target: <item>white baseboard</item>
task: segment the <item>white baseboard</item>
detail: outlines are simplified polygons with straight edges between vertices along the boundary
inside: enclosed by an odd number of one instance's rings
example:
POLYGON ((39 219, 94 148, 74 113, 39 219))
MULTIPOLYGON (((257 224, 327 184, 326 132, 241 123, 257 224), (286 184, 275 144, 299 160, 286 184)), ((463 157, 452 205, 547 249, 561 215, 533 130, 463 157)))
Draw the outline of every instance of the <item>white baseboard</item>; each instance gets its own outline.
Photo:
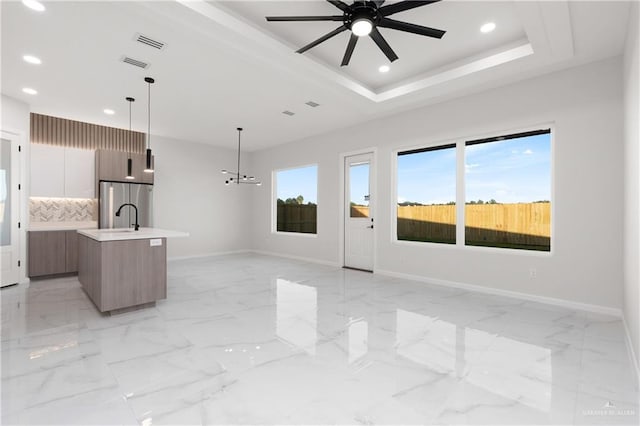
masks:
POLYGON ((623 323, 625 334, 625 339, 628 351, 629 357, 634 369, 636 380, 636 385, 640 387, 640 367, 639 363, 640 361, 637 356, 631 337, 630 330, 627 323, 626 319, 623 315, 622 321, 623 319, 623 323))
POLYGON ((458 288, 466 290, 532 301, 554 305, 572 309, 585 311, 614 316, 622 319, 622 312, 620 309, 571 301, 543 296, 482 286, 473 284, 463 283, 433 278, 378 269, 375 273, 396 278, 400 278, 444 286, 458 288))
POLYGON ((245 249, 239 249, 241 250, 228 251, 199 254, 194 255, 170 257, 166 260, 170 261, 174 261, 194 259, 220 256, 236 254, 247 253, 251 252, 251 250, 245 249))
POLYGON ((338 263, 334 262, 317 259, 297 256, 287 254, 258 250, 248 250, 251 252, 258 254, 278 257, 302 261, 324 265, 338 268, 340 267, 338 263))

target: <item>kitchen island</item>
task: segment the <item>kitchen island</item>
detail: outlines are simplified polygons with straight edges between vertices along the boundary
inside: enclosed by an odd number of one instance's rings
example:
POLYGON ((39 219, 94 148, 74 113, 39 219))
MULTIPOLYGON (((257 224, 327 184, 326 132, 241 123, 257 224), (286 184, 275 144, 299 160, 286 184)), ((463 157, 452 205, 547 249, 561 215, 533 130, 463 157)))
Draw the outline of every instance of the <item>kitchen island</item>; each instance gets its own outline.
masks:
POLYGON ((116 313, 152 305, 158 300, 165 299, 167 294, 167 263, 166 240, 173 237, 187 237, 188 233, 151 228, 141 228, 137 231, 126 229, 101 229, 79 230, 78 265, 78 278, 84 290, 100 312, 116 313))

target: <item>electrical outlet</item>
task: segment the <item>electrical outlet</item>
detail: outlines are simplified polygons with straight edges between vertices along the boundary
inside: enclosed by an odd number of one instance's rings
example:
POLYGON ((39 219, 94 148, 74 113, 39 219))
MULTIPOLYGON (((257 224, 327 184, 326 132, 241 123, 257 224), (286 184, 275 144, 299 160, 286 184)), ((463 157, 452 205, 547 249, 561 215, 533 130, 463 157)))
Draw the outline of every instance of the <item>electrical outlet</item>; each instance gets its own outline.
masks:
POLYGON ((537 276, 537 272, 536 268, 530 268, 529 272, 529 276, 531 279, 535 279, 537 276))

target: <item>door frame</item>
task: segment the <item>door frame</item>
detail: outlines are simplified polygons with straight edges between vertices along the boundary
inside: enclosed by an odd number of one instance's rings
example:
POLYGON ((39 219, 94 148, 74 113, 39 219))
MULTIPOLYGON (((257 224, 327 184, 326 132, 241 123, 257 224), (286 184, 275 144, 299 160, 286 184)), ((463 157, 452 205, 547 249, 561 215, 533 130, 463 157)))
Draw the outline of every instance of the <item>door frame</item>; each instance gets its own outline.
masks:
POLYGON ((18 182, 13 182, 14 187, 14 191, 18 191, 16 198, 17 203, 16 210, 17 217, 11 219, 21 224, 17 228, 16 251, 20 265, 18 268, 17 284, 30 281, 26 277, 26 230, 28 226, 28 221, 23 220, 23 212, 28 202, 27 189, 25 183, 25 158, 26 158, 24 138, 22 133, 8 128, 0 128, 0 135, 3 139, 7 139, 20 148, 18 152, 15 152, 11 155, 17 155, 16 165, 18 169, 16 173, 18 177, 18 182), (20 190, 17 189, 19 184, 20 190))
POLYGON ((373 200, 369 200, 374 214, 373 243, 373 268, 372 272, 375 273, 377 266, 377 238, 379 227, 379 220, 377 220, 379 210, 377 183, 377 147, 370 147, 353 151, 345 152, 339 154, 339 178, 338 182, 339 188, 339 209, 338 213, 339 217, 338 238, 338 267, 345 267, 345 248, 346 226, 346 205, 345 201, 346 193, 346 158, 352 156, 366 154, 371 154, 372 158, 370 169, 370 187, 371 191, 374 195, 373 200))

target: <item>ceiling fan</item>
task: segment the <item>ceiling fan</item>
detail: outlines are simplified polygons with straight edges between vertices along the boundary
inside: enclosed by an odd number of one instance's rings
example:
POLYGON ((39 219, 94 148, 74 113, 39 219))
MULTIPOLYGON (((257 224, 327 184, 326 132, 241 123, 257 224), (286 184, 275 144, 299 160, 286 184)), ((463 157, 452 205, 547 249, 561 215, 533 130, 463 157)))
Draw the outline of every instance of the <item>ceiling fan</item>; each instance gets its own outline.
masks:
POLYGON ((347 30, 352 32, 342 61, 341 66, 348 65, 359 37, 369 35, 391 62, 395 61, 398 57, 379 31, 378 27, 392 29, 440 39, 444 35, 445 31, 391 19, 388 16, 404 11, 438 2, 439 0, 406 0, 383 6, 385 0, 362 1, 356 0, 353 4, 349 5, 340 0, 326 0, 342 11, 343 15, 323 16, 290 16, 266 17, 266 21, 337 21, 343 23, 339 27, 296 51, 298 53, 302 53, 347 30))

